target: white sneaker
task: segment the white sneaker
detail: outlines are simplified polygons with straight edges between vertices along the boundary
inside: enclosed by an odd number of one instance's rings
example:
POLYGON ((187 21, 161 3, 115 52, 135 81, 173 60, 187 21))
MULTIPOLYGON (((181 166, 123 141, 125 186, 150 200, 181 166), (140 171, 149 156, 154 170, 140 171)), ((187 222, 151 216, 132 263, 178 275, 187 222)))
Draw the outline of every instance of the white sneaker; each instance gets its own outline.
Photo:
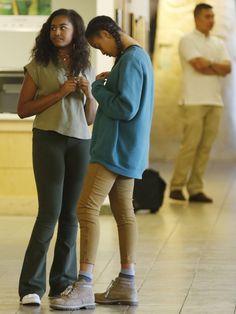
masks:
POLYGON ((41 303, 41 301, 39 295, 38 295, 34 293, 35 294, 29 294, 24 296, 21 301, 20 303, 23 305, 40 305, 41 303))

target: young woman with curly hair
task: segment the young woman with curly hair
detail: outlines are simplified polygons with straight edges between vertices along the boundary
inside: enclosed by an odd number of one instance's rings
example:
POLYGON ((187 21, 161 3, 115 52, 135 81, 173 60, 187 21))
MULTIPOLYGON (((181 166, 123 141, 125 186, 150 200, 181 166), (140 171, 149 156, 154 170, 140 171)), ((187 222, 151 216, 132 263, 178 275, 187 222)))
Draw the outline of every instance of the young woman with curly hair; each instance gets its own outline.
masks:
POLYGON ((25 76, 18 102, 18 115, 22 118, 35 116, 33 127, 33 165, 38 197, 38 213, 25 256, 19 282, 19 293, 21 304, 25 305, 30 304, 39 305, 46 290, 46 259, 48 248, 57 222, 58 228, 53 260, 49 276, 50 291, 49 297, 56 297, 77 279, 76 254, 77 220, 76 208, 89 158, 90 140, 91 135, 88 125, 92 124, 95 116, 96 104, 91 92, 91 84, 95 78, 89 62, 89 48, 85 36, 84 22, 80 15, 73 10, 59 9, 51 14, 40 30, 33 49, 31 62, 25 66, 25 76))

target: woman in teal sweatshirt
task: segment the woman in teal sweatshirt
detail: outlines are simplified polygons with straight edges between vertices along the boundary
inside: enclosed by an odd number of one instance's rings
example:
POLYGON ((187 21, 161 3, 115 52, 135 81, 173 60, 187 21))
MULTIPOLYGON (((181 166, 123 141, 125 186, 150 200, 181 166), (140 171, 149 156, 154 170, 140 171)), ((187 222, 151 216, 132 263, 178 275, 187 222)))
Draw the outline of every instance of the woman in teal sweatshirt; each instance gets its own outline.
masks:
POLYGON ((122 31, 119 27, 109 16, 98 16, 91 20, 86 31, 86 36, 91 46, 100 50, 103 54, 116 58, 115 64, 110 72, 104 72, 98 75, 92 86, 92 93, 98 103, 98 108, 93 130, 91 148, 91 160, 78 206, 78 217, 80 225, 80 269, 78 280, 67 294, 51 301, 51 307, 55 309, 73 310, 83 308, 94 308, 94 302, 105 304, 120 304, 137 305, 138 301, 137 291, 135 285, 135 272, 137 237, 137 226, 132 204, 134 178, 141 178, 144 170, 148 164, 149 141, 153 108, 153 74, 151 61, 148 55, 135 40, 122 31), (95 262, 99 236, 99 215, 100 207, 108 194, 111 208, 117 224, 119 239, 121 269, 118 277, 114 280, 105 293, 95 294, 95 301, 92 286, 92 275, 95 262))

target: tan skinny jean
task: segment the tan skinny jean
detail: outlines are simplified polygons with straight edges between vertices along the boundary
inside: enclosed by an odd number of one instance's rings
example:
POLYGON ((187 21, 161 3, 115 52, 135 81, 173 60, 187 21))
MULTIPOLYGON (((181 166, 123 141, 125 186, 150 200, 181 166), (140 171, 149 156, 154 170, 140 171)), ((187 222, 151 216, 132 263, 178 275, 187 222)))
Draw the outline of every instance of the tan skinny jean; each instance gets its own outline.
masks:
POLYGON ((118 230, 121 264, 127 264, 136 263, 137 230, 136 219, 133 208, 132 201, 134 179, 118 175, 108 170, 100 164, 96 163, 90 163, 87 174, 85 178, 84 185, 81 193, 77 211, 80 228, 80 263, 95 264, 96 255, 99 241, 100 230, 99 217, 100 208, 104 201, 107 195, 109 195, 110 207, 116 221, 118 230))
POLYGON ((170 186, 170 190, 181 190, 185 185, 190 195, 196 194, 203 191, 203 177, 207 163, 209 159, 210 151, 217 134, 222 110, 222 107, 209 105, 190 105, 188 106, 181 106, 180 110, 182 115, 184 126, 184 132, 180 150, 177 157, 174 171, 170 186))

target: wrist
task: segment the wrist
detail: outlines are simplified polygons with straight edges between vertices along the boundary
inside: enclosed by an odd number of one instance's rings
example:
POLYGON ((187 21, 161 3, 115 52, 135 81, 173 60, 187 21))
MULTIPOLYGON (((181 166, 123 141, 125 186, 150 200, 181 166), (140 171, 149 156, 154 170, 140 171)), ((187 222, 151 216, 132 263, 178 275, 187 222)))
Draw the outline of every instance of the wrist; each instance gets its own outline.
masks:
POLYGON ((86 99, 89 101, 92 101, 94 99, 92 93, 88 94, 90 95, 86 95, 86 99))
POLYGON ((57 99, 59 100, 63 98, 64 96, 64 95, 60 89, 59 91, 55 93, 57 99))
POLYGON ((214 66, 213 61, 214 60, 209 60, 209 65, 208 66, 209 68, 213 68, 213 64, 214 66))

